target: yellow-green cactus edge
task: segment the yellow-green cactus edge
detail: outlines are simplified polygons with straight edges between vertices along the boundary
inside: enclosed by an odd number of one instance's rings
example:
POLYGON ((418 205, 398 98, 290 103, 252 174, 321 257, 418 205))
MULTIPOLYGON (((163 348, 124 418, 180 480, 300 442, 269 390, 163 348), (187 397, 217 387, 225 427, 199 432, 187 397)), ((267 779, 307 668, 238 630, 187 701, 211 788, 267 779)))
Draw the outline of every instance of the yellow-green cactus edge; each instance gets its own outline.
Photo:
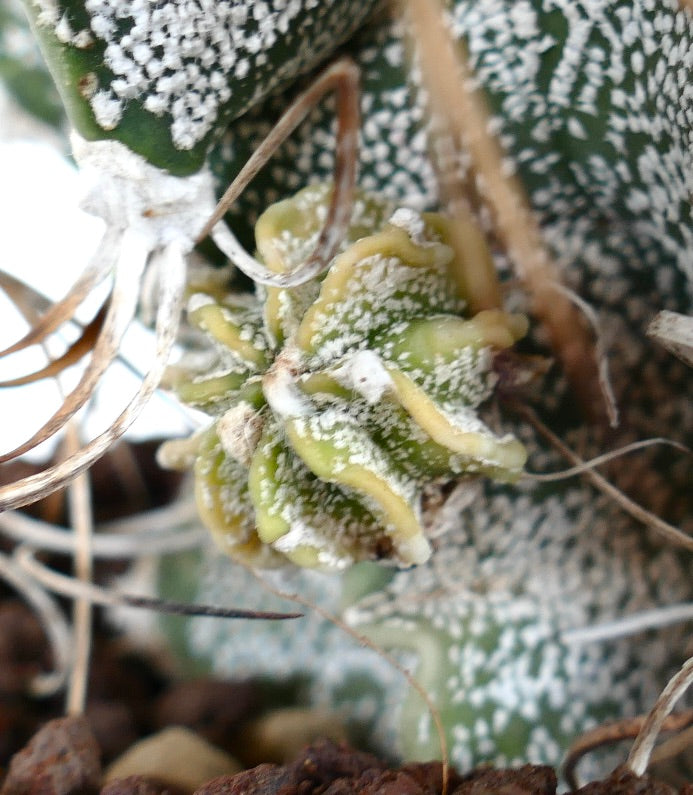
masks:
MULTIPOLYGON (((256 296, 198 292, 191 297, 187 317, 212 345, 203 365, 178 368, 177 391, 182 400, 215 416, 215 422, 192 443, 197 500, 203 520, 228 554, 255 565, 270 566, 289 561, 301 566, 341 570, 359 561, 378 559, 403 567, 423 563, 432 552, 422 525, 421 492, 432 483, 471 474, 511 480, 519 475, 527 457, 523 445, 510 435, 496 436, 478 416, 477 407, 491 395, 496 380, 491 366, 495 352, 510 346, 526 332, 525 318, 494 309, 468 317, 443 216, 395 208, 375 197, 358 195, 348 236, 324 277, 292 289, 257 287, 256 296)), ((312 251, 326 214, 330 187, 312 186, 269 208, 258 221, 256 231, 258 254, 273 271, 293 270, 312 251)), ((177 455, 169 443, 169 461, 177 455)))

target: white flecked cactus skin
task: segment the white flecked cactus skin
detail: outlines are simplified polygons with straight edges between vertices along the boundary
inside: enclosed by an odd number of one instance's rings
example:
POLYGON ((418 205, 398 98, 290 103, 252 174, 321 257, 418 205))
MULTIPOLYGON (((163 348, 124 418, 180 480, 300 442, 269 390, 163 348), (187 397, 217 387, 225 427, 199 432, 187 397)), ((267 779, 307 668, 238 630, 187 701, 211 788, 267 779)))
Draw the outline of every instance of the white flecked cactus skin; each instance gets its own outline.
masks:
POLYGON ((157 4, 137 0, 27 0, 25 5, 73 124, 87 140, 110 138, 121 141, 153 164, 180 176, 197 170, 203 165, 208 148, 223 127, 270 92, 322 60, 360 25, 375 5, 372 1, 347 3, 288 0, 218 2, 169 0, 157 4))
MULTIPOLYGON (((183 362, 176 367, 173 381, 180 399, 207 412, 215 421, 206 433, 183 445, 186 453, 196 443, 195 471, 196 493, 201 516, 229 555, 262 567, 269 552, 303 566, 343 570, 359 561, 377 559, 404 567, 425 562, 431 554, 421 515, 424 491, 442 480, 469 475, 515 479, 525 462, 525 448, 509 433, 496 433, 481 419, 479 408, 491 395, 499 378, 493 369, 494 357, 526 333, 526 318, 493 309, 469 314, 453 251, 448 244, 448 223, 441 215, 391 209, 386 203, 362 194, 357 197, 346 241, 324 277, 292 289, 259 287, 256 298, 201 288, 190 297, 188 318, 205 335, 214 358, 199 367, 199 350, 190 369, 183 362)), ((258 250, 274 273, 290 271, 310 253, 327 214, 330 188, 318 184, 272 206, 259 219, 256 232, 258 250)), ((175 441, 162 450, 161 459, 180 446, 175 441)))
MULTIPOLYGON (((693 283, 691 248, 692 20, 675 0, 455 0, 449 12, 455 32, 466 39, 473 66, 487 90, 499 135, 526 188, 542 229, 569 284, 596 308, 608 343, 613 383, 623 416, 623 441, 660 434, 691 444, 690 371, 645 337, 647 322, 661 308, 690 314, 693 283)), ((545 486, 485 484, 471 505, 451 506, 438 517, 443 531, 427 564, 370 583, 373 570, 354 568, 348 575, 347 620, 391 649, 399 650, 441 708, 454 763, 530 761, 558 762, 571 738, 600 719, 634 714, 647 708, 686 652, 687 634, 676 627, 609 641, 580 641, 579 629, 691 598, 690 557, 660 543, 589 487, 573 481, 545 486)), ((390 666, 317 617, 308 617, 299 628, 288 625, 228 627, 204 618, 191 621, 186 634, 191 655, 208 658, 215 671, 229 675, 307 676, 307 700, 348 706, 353 722, 372 726, 372 735, 409 758, 435 756, 439 750, 427 711, 390 666), (407 728, 398 733, 401 716, 408 717, 407 728)), ((426 116, 415 85, 408 82, 401 31, 387 21, 364 29, 348 46, 364 70, 361 186, 416 209, 437 205, 422 123, 426 116)), ((326 110, 316 109, 230 215, 231 224, 248 228, 270 203, 331 172, 333 139, 326 110)), ((646 503, 656 490, 659 508, 676 521, 691 515, 690 465, 683 457, 644 455, 630 470, 637 495, 646 503)), ((256 106, 234 123, 209 157, 221 187, 226 184, 287 102, 281 95, 256 106)), ((249 575, 223 558, 207 561, 199 597, 258 609, 275 603, 249 575)), ((541 413, 562 436, 587 456, 602 450, 586 442, 569 392, 558 378, 542 395, 541 413)), ((343 609, 336 577, 317 573, 273 573, 287 591, 299 591, 336 611, 343 609)), ((534 469, 556 468, 562 465, 524 431, 534 469)), ((193 162, 180 155, 182 172, 193 162)))
MULTIPOLYGON (((608 341, 613 382, 623 416, 623 441, 660 433, 691 443, 690 378, 686 368, 645 338, 646 323, 661 307, 690 313, 693 290, 690 250, 690 66, 691 18, 674 3, 489 3, 454 3, 454 26, 466 39, 476 72, 487 87, 502 140, 526 186, 545 235, 570 285, 595 306, 608 341)), ((441 707, 453 761, 463 768, 487 759, 499 764, 524 760, 558 763, 571 739, 598 720, 634 714, 649 707, 672 668, 685 659, 686 635, 679 627, 609 641, 581 642, 578 629, 690 598, 690 557, 661 544, 588 486, 573 482, 542 487, 486 485, 472 505, 449 513, 429 564, 398 573, 346 610, 350 623, 403 655, 441 707)), ((304 630, 311 642, 288 627, 242 628, 232 637, 209 621, 194 622, 189 631, 190 648, 207 657, 216 671, 272 674, 273 660, 282 659, 281 676, 311 672, 310 700, 349 705, 351 716, 371 723, 373 735, 406 757, 426 758, 438 754, 438 742, 424 704, 385 663, 315 617, 304 630)), ((385 24, 360 34, 356 51, 364 71, 362 185, 417 208, 435 205, 435 189, 420 125, 426 114, 403 75, 404 49, 398 27, 385 24)), ((260 180, 244 196, 244 218, 316 175, 329 175, 332 139, 324 110, 318 109, 285 147, 265 184, 260 180)), ((644 502, 654 490, 669 500, 673 518, 690 516, 690 467, 684 459, 654 455, 633 467, 632 480, 644 502)), ((211 157, 218 174, 268 129, 282 102, 277 98, 238 121, 211 157)), ((584 441, 570 393, 558 382, 543 397, 543 414, 569 443, 584 441)), ((259 599, 253 581, 218 561, 205 581, 204 598, 259 599)), ((297 575, 312 598, 340 609, 333 583, 314 575, 297 575)), ((527 436, 531 464, 538 470, 562 465, 527 436)), ((353 581, 370 574, 357 569, 347 576, 353 581)), ((587 445, 584 456, 602 450, 587 445)))

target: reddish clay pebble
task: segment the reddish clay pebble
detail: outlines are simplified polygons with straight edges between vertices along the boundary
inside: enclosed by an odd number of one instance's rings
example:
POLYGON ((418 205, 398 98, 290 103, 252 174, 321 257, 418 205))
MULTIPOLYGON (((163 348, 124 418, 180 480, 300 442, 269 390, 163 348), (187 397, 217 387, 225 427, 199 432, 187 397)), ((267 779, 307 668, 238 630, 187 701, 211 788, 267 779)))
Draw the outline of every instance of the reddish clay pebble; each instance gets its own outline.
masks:
POLYGON ((453 790, 453 795, 555 795, 557 788, 557 779, 553 768, 547 766, 531 765, 526 765, 516 769, 501 769, 479 768, 464 778, 463 782, 453 790))
POLYGON ((262 764, 250 770, 247 770, 231 776, 220 776, 209 781, 195 791, 194 795, 276 795, 280 793, 288 795, 297 789, 291 772, 286 767, 272 764, 262 764))
POLYGON ((26 747, 13 756, 0 795, 85 795, 98 792, 101 775, 100 754, 99 748, 86 719, 81 716, 55 719, 46 724, 35 734, 26 747))
POLYGON ((432 791, 423 789, 411 776, 400 771, 368 771, 357 779, 339 779, 331 784, 324 791, 324 795, 362 795, 366 793, 373 795, 433 795, 432 791))

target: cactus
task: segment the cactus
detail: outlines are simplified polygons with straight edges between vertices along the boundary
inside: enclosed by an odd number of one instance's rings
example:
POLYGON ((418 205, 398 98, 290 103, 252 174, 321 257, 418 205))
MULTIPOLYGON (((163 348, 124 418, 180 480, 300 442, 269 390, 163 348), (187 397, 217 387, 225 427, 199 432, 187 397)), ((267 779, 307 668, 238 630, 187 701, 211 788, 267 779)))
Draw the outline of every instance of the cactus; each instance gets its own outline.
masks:
POLYGON ((317 64, 360 25, 376 4, 369 2, 341 2, 325 5, 299 2, 285 3, 173 3, 110 2, 106 0, 25 0, 29 16, 74 127, 88 140, 119 140, 154 165, 177 175, 190 174, 202 168, 209 146, 233 118, 237 117, 270 91, 317 64))
POLYGON ((64 110, 51 79, 45 68, 39 49, 26 24, 20 0, 7 0, 0 9, 0 81, 23 108, 38 119, 56 127, 64 121, 64 110))
MULTIPOLYGON (((465 300, 455 282, 456 264, 446 241, 446 222, 442 216, 397 210, 364 194, 357 201, 347 241, 325 277, 295 288, 260 288, 258 298, 231 293, 218 298, 209 293, 194 293, 187 314, 192 325, 205 332, 217 348, 220 361, 200 372, 177 377, 176 388, 180 398, 219 417, 201 438, 195 463, 196 489, 201 515, 228 553, 259 562, 267 547, 300 565, 342 569, 358 561, 380 558, 405 566, 424 562, 431 553, 421 522, 421 492, 435 480, 481 474, 510 479, 518 475, 525 461, 524 447, 512 437, 495 435, 478 417, 477 406, 491 394, 495 377, 492 370, 493 353, 511 346, 526 330, 524 318, 491 309, 465 319, 465 300)), ((310 252, 327 211, 330 188, 315 185, 269 208, 257 222, 257 247, 266 264, 275 272, 292 271, 310 252)))
MULTIPOLYGON (((342 605, 336 576, 282 569, 275 578, 345 616, 354 625, 402 655, 439 704, 454 763, 531 761, 557 763, 571 738, 600 719, 630 715, 649 707, 669 672, 685 655, 686 636, 672 627, 596 642, 583 629, 691 598, 690 560, 659 544, 587 487, 566 483, 536 487, 483 483, 471 504, 446 504, 436 515, 441 538, 429 541, 415 510, 409 538, 438 547, 428 560, 411 569, 385 573, 360 563, 345 573, 342 605)), ((625 419, 623 436, 672 435, 690 444, 689 376, 684 368, 643 336, 647 321, 661 308, 689 314, 693 282, 691 263, 691 15, 675 0, 513 0, 453 0, 448 4, 454 33, 466 44, 512 168, 520 174, 545 236, 572 287, 595 306, 610 346, 612 379, 625 419)), ((264 502, 268 490, 292 482, 291 507, 312 517, 344 507, 364 534, 354 546, 332 538, 326 561, 308 544, 288 551, 301 564, 343 566, 378 553, 403 564, 415 559, 391 513, 322 466, 321 450, 340 460, 331 438, 323 449, 299 431, 285 404, 265 394, 266 376, 286 373, 274 363, 319 303, 331 276, 290 292, 271 289, 243 298, 212 290, 192 303, 191 320, 217 340, 210 370, 178 383, 182 398, 223 418, 194 443, 202 507, 227 552, 258 565, 285 563, 287 532, 264 502), (319 488, 320 505, 301 488, 308 480, 319 488), (282 450, 282 482, 272 473, 282 450)), ((218 673, 308 677, 308 700, 348 707, 351 720, 406 758, 438 754, 427 711, 386 664, 313 616, 296 627, 228 628, 201 618, 190 623, 187 642, 192 656, 208 658, 218 673), (401 716, 409 718, 397 737, 401 716)), ((219 106, 190 128, 205 133, 189 148, 178 148, 170 116, 145 109, 139 96, 120 106, 109 64, 103 61, 105 39, 82 51, 73 39, 86 29, 86 5, 45 2, 39 32, 57 74, 68 75, 71 112, 86 136, 115 137, 176 174, 191 173, 207 156, 220 193, 273 123, 295 89, 261 100, 271 85, 229 81, 238 106, 219 106), (111 105, 113 130, 99 127, 92 104, 97 96, 111 105), (229 118, 245 108, 217 144, 213 144, 229 118)), ((422 95, 406 64, 402 24, 380 17, 347 44, 363 71, 362 185, 394 203, 372 203, 367 216, 380 216, 372 226, 353 232, 345 257, 363 235, 383 239, 393 206, 436 207, 437 196, 426 148, 427 115, 422 95)), ((328 111, 317 109, 226 218, 237 231, 248 230, 269 204, 330 173, 333 139, 328 111)), ((352 436, 356 408, 367 421, 358 443, 379 445, 384 410, 401 407, 406 390, 389 386, 385 408, 354 389, 352 366, 333 378, 337 360, 300 348, 297 405, 319 423, 327 411, 342 412, 352 436)), ((645 500, 652 495, 674 521, 690 513, 690 472, 686 460, 654 454, 620 473, 645 500)), ((418 418, 394 464, 411 486, 409 505, 419 499, 422 461, 433 477, 461 474, 446 445, 423 447, 418 418)), ((247 572, 215 557, 199 587, 201 599, 263 607, 269 599, 247 572)), ((584 443, 585 456, 602 450, 585 436, 566 385, 553 377, 540 395, 542 412, 570 444, 584 443)), ((366 384, 378 396, 384 369, 394 382, 411 374, 384 356, 385 334, 361 337, 339 355, 377 366, 366 384)), ((495 475, 516 476, 521 458, 498 458, 501 442, 484 428, 480 433, 496 450, 492 463, 470 457, 463 465, 495 475)), ((259 252, 274 267, 306 252, 316 223, 308 212, 303 247, 278 253, 260 233, 259 252)), ((426 362, 418 366, 414 408, 449 400, 428 381, 426 362)), ((464 308, 454 290, 429 309, 476 330, 480 318, 460 319, 464 308)), ((524 428, 521 432, 536 467, 561 466, 524 428)), ((279 45, 268 59, 283 81, 300 71, 279 45)), ((469 406, 489 390, 490 361, 481 355, 469 406)), ((489 325, 515 340, 521 329, 507 315, 489 325)), ((161 591, 176 591, 177 578, 162 576, 161 591)), ((419 330, 409 327, 412 352, 419 330)), ((308 18, 311 3, 296 4, 308 18)), ((252 20, 239 36, 256 30, 252 20)), ((350 16, 344 36, 357 24, 350 16)))
MULTIPOLYGON (((677 295, 683 312, 691 299, 693 279, 689 255, 691 244, 691 100, 687 93, 692 71, 686 55, 693 45, 693 21, 678 1, 616 0, 585 2, 528 0, 513 2, 454 0, 448 3, 454 35, 466 43, 471 65, 484 88, 493 116, 493 124, 506 150, 510 167, 519 173, 546 238, 558 260, 577 283, 580 269, 588 268, 599 283, 600 301, 607 300, 604 261, 628 268, 634 280, 653 285, 655 271, 664 267, 675 284, 669 295, 677 295)), ((400 21, 386 20, 365 27, 351 40, 350 51, 362 68, 364 120, 362 131, 361 186, 418 209, 437 208, 438 196, 427 148, 428 115, 424 97, 407 60, 405 28, 400 21)), ((228 218, 237 228, 253 222, 265 207, 310 180, 330 175, 330 115, 320 107, 281 150, 268 178, 261 176, 228 218)), ((226 184, 268 129, 288 99, 286 94, 266 100, 229 127, 222 141, 211 151, 210 160, 219 184, 226 184)))

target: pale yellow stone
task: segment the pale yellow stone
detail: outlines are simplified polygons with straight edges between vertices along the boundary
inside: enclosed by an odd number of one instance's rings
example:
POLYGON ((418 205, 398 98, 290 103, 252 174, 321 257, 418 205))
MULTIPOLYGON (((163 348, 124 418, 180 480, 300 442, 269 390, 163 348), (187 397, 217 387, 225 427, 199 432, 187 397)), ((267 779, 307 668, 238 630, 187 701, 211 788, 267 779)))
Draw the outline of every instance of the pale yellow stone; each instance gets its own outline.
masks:
POLYGON ((346 730, 335 713, 320 710, 301 708, 282 708, 270 712, 250 723, 242 733, 241 746, 234 750, 249 767, 265 762, 284 764, 295 759, 304 747, 321 738, 326 738, 339 742, 347 739, 346 730))
POLYGON ((212 778, 223 775, 229 775, 239 772, 242 768, 236 760, 228 754, 212 745, 198 735, 184 727, 170 727, 159 733, 146 738, 135 744, 109 766, 105 775, 105 782, 133 775, 151 776, 192 793, 202 784, 212 778))

